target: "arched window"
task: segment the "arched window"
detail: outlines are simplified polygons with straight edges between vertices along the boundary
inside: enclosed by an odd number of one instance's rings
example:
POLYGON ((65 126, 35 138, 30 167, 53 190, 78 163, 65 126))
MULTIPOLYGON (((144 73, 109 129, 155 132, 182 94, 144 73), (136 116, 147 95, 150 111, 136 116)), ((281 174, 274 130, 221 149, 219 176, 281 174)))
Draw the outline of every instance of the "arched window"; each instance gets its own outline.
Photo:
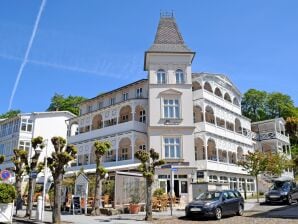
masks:
POLYGON ((234 105, 239 106, 240 106, 238 99, 235 97, 234 96, 233 103, 234 105))
POLYGON ((99 114, 98 114, 94 116, 92 120, 92 130, 94 130, 99 129, 103 127, 103 120, 101 115, 99 114))
POLYGON ((125 106, 120 109, 119 116, 119 123, 122 123, 127 122, 132 120, 132 110, 130 106, 128 105, 126 106, 125 106))
POLYGON ((212 139, 208 139, 207 145, 207 149, 208 159, 209 160, 217 161, 216 146, 216 144, 214 140, 212 139))
POLYGON ((242 134, 242 129, 240 120, 237 118, 235 120, 235 131, 240 134, 242 134))
POLYGON ((204 89, 212 93, 213 93, 212 87, 211 86, 209 82, 205 82, 204 87, 204 89))
POLYGON ((157 71, 157 83, 160 84, 165 84, 166 82, 166 74, 164 70, 161 69, 157 71))
POLYGON ((126 138, 122 138, 119 142, 118 155, 118 159, 119 161, 124 160, 128 160, 132 158, 131 144, 131 140, 130 139, 125 137, 126 138))
POLYGON ((202 89, 202 87, 200 83, 196 81, 192 83, 192 91, 196 91, 197 90, 202 89))
POLYGON ((204 120, 203 118, 203 114, 202 110, 200 106, 194 106, 194 123, 202 122, 204 120))
POLYGON ((205 160, 206 156, 205 155, 205 149, 203 140, 200 138, 196 138, 195 141, 195 160, 205 160))
POLYGON ((215 121, 215 117, 214 114, 212 107, 208 106, 207 106, 205 110, 205 116, 206 122, 213 123, 214 125, 215 121))
POLYGON ((176 70, 176 82, 177 84, 181 84, 184 83, 184 74, 182 70, 181 69, 177 69, 179 70, 176 70))
POLYGON ((227 93, 225 93, 224 98, 226 100, 230 102, 231 102, 231 98, 229 94, 227 93))
POLYGON ((238 147, 237 150, 237 161, 240 161, 244 159, 243 150, 241 147, 238 147))
POLYGON ((216 94, 214 95, 218 95, 217 96, 222 98, 222 94, 219 88, 217 86, 214 93, 216 94))

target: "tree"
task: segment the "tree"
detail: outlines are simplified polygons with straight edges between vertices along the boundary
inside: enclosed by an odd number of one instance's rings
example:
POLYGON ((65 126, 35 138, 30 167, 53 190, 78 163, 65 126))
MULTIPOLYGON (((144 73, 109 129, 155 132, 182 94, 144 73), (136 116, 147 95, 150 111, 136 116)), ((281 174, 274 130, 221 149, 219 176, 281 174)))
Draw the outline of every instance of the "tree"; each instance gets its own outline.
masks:
POLYGON ((41 150, 44 148, 43 139, 41 136, 39 136, 35 138, 32 138, 31 143, 32 147, 34 150, 34 154, 31 158, 29 162, 27 158, 25 161, 25 165, 26 171, 29 176, 29 186, 28 201, 26 211, 26 217, 30 217, 31 219, 31 213, 33 206, 33 196, 36 183, 36 175, 41 171, 43 167, 42 166, 43 163, 38 163, 39 157, 41 153, 41 150))
POLYGON ((291 145, 298 145, 298 117, 288 117, 286 120, 286 126, 285 124, 286 132, 289 134, 291 145))
POLYGON ((141 171, 146 182, 146 213, 145 220, 150 221, 152 221, 152 185, 154 181, 155 168, 164 164, 166 162, 163 160, 158 160, 159 158, 159 153, 155 152, 155 150, 154 149, 150 149, 149 154, 148 152, 143 150, 139 150, 135 152, 135 157, 139 160, 141 161, 141 165, 139 167, 139 171, 141 171))
POLYGON ((5 113, 1 114, 0 115, 0 119, 4 119, 14 117, 21 113, 21 111, 19 110, 11 110, 5 113))
POLYGON ((79 104, 87 99, 81 96, 73 96, 69 95, 68 97, 63 97, 65 96, 56 93, 51 99, 51 102, 49 108, 48 107, 47 111, 68 111, 76 115, 79 115, 79 104))
POLYGON ((108 151, 109 151, 111 147, 111 143, 107 141, 96 141, 95 143, 94 141, 95 152, 96 170, 95 189, 95 202, 94 202, 91 214, 94 215, 100 215, 100 212, 99 205, 101 202, 101 194, 100 196, 101 190, 101 178, 102 180, 107 172, 107 170, 102 166, 101 165, 101 159, 104 154, 108 151))
POLYGON ((51 156, 47 158, 48 166, 52 174, 54 183, 54 205, 53 209, 52 218, 53 223, 61 223, 61 190, 63 175, 65 172, 65 165, 67 165, 70 161, 74 160, 77 153, 77 149, 72 145, 67 145, 66 147, 66 141, 64 138, 60 137, 52 137, 51 141, 54 147, 54 151, 51 156))
POLYGON ((0 155, 0 164, 2 164, 4 162, 5 158, 5 156, 4 155, 0 155))
POLYGON ((243 115, 249 118, 253 121, 257 121, 264 120, 267 118, 266 111, 266 104, 267 94, 265 91, 261 91, 254 89, 250 89, 243 95, 242 102, 242 111, 243 115))
POLYGON ((28 159, 27 156, 28 156, 28 152, 26 150, 22 149, 13 149, 14 155, 11 160, 14 163, 15 183, 17 195, 16 207, 16 211, 20 209, 22 209, 22 203, 23 205, 21 192, 22 188, 21 186, 22 184, 22 180, 23 176, 26 171, 26 167, 25 166, 28 159))
POLYGON ((248 154, 245 155, 245 159, 238 162, 238 165, 244 168, 243 169, 243 170, 249 172, 247 173, 254 177, 255 177, 256 183, 257 198, 257 202, 259 202, 259 198, 258 179, 258 175, 262 173, 266 170, 267 163, 267 159, 265 154, 259 151, 252 152, 248 151, 248 154))
POLYGON ((279 153, 273 153, 269 152, 271 153, 266 153, 267 161, 266 167, 265 171, 271 175, 274 176, 281 176, 285 169, 294 167, 293 166, 293 164, 292 160, 288 159, 286 156, 286 155, 279 153))
POLYGON ((294 105, 293 101, 290 96, 278 92, 274 92, 270 94, 269 93, 267 100, 267 112, 269 117, 271 118, 282 117, 285 119, 288 117, 295 116, 296 114, 296 109, 294 105))

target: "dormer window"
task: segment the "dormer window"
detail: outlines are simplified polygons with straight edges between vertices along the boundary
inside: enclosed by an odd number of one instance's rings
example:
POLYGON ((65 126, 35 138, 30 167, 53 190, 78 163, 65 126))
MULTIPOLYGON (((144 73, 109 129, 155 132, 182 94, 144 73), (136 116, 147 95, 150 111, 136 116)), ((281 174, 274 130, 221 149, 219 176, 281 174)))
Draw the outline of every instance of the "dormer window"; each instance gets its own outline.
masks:
POLYGON ((179 70, 176 70, 176 84, 180 84, 184 83, 184 74, 182 70, 181 69, 177 69, 179 70))
POLYGON ((160 69, 159 71, 158 69, 157 76, 157 83, 160 84, 165 84, 166 82, 166 74, 164 70, 160 69))

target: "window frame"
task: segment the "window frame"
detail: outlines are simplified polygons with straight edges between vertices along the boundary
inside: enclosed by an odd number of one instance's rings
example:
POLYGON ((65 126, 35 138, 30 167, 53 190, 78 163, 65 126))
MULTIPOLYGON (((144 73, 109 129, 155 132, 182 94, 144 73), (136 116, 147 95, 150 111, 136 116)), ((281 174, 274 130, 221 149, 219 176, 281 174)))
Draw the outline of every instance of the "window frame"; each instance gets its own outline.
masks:
POLYGON ((184 73, 182 69, 178 69, 175 71, 176 83, 177 84, 184 84, 185 82, 185 77, 184 73))
POLYGON ((164 69, 160 69, 157 71, 156 78, 156 83, 159 84, 166 84, 167 82, 166 71, 164 69))
POLYGON ((164 158, 167 159, 179 159, 183 158, 182 153, 182 145, 183 147, 182 141, 182 137, 180 136, 163 136, 163 142, 164 158), (173 139, 173 142, 171 142, 171 139, 173 139), (172 150, 173 152, 173 157, 172 154, 172 150), (166 139, 168 139, 167 141, 166 143, 166 139), (176 147, 180 146, 179 147, 179 148, 176 147), (179 153, 176 152, 178 152, 179 149, 179 153), (177 141, 178 139, 178 143, 177 141), (168 150, 167 148, 168 146, 168 150), (179 154, 179 157, 178 155, 179 154))

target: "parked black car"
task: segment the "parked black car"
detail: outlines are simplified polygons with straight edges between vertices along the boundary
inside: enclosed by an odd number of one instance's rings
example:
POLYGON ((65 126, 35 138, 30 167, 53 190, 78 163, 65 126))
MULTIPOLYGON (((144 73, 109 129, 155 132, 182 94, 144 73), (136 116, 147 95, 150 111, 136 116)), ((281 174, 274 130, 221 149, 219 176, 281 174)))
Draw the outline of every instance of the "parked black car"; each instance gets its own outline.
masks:
POLYGON ((292 204, 293 200, 294 200, 298 201, 298 188, 296 187, 296 183, 294 180, 287 178, 278 178, 273 181, 273 185, 269 188, 269 190, 265 195, 265 202, 269 204, 270 203, 281 202, 289 204, 292 204))
POLYGON ((213 217, 217 219, 221 219, 223 215, 227 215, 236 214, 242 216, 244 209, 244 199, 238 191, 234 190, 225 190, 223 191, 206 192, 202 193, 185 207, 185 212, 187 217, 195 217, 206 216, 213 217))

